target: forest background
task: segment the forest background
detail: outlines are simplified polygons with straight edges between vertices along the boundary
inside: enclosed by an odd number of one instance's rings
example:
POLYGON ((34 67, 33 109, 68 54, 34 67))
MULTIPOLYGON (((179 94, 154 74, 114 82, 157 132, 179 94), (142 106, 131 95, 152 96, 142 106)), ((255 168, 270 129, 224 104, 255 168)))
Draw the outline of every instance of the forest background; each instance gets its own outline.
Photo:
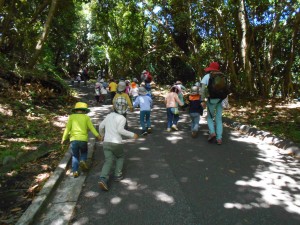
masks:
MULTIPOLYGON (((16 177, 25 165, 20 159, 26 154, 51 147, 52 153, 47 156, 59 159, 61 155, 59 146, 63 125, 57 118, 68 115, 76 100, 76 94, 65 81, 77 75, 83 68, 87 68, 91 79, 96 79, 98 72, 107 78, 138 78, 144 69, 149 70, 153 76, 157 86, 171 85, 179 79, 185 86, 190 87, 204 75, 204 69, 212 61, 220 62, 221 70, 228 76, 232 93, 230 97, 232 108, 224 114, 238 121, 247 123, 272 132, 277 135, 300 143, 300 113, 299 105, 290 103, 300 101, 300 78, 299 74, 300 62, 300 0, 143 0, 0 0, 0 151, 1 187, 8 187, 7 177, 16 177)), ((55 169, 55 164, 48 163, 44 171, 48 172, 55 169)), ((29 189, 25 193, 31 192, 36 176, 33 172, 29 189)))

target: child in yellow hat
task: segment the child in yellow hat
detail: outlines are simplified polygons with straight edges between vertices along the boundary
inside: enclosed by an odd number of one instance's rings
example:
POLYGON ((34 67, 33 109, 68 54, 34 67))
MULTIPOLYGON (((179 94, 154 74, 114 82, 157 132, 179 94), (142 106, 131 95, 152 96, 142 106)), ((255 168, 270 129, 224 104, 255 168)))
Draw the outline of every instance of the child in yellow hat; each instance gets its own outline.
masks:
POLYGON ((69 116, 67 124, 63 134, 61 144, 64 144, 69 137, 70 143, 70 149, 72 156, 72 170, 74 178, 78 177, 79 174, 78 171, 80 165, 81 170, 87 170, 88 168, 86 164, 88 149, 88 131, 90 130, 96 137, 100 141, 102 141, 102 138, 96 130, 93 125, 90 118, 86 113, 90 111, 87 104, 83 102, 77 102, 74 109, 73 108, 73 113, 69 116))

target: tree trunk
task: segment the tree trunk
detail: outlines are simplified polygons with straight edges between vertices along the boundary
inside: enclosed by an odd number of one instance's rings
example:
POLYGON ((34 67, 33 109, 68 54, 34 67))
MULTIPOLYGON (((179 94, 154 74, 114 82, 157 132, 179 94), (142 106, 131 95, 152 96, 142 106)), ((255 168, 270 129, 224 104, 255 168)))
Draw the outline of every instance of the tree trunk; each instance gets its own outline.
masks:
POLYGON ((43 48, 44 44, 47 39, 50 30, 50 26, 54 16, 56 10, 57 4, 59 0, 52 0, 51 5, 44 28, 43 32, 37 43, 35 50, 35 52, 29 64, 29 68, 33 68, 36 64, 43 48))
POLYGON ((281 17, 282 13, 282 1, 278 1, 280 2, 276 5, 275 6, 275 14, 276 14, 272 24, 271 37, 268 47, 268 52, 266 58, 266 62, 265 67, 266 69, 263 80, 264 89, 264 93, 265 93, 268 95, 270 93, 271 81, 271 75, 274 67, 273 63, 274 57, 274 49, 276 34, 278 30, 279 26, 279 21, 281 17))
POLYGON ((292 71, 291 71, 293 63, 294 63, 295 59, 295 55, 296 47, 298 39, 298 34, 300 23, 300 14, 299 11, 296 15, 295 20, 293 24, 293 29, 291 47, 289 57, 286 64, 286 70, 284 76, 284 88, 283 97, 287 97, 292 95, 293 94, 292 75, 292 71))
POLYGON ((232 43, 231 38, 228 31, 223 19, 223 15, 221 11, 220 10, 216 10, 217 12, 217 19, 219 24, 220 25, 215 27, 220 27, 222 35, 222 40, 220 37, 219 39, 220 43, 224 42, 224 55, 226 55, 227 60, 230 70, 230 81, 232 86, 237 87, 238 87, 238 81, 236 72, 234 64, 234 60, 232 43))
POLYGON ((245 0, 240 0, 239 3, 239 9, 238 16, 241 28, 241 32, 240 49, 242 61, 242 65, 244 70, 246 80, 245 85, 246 83, 247 91, 252 94, 253 83, 252 85, 251 70, 251 66, 249 54, 250 53, 250 49, 249 36, 247 31, 249 31, 249 26, 246 13, 245 6, 245 0))

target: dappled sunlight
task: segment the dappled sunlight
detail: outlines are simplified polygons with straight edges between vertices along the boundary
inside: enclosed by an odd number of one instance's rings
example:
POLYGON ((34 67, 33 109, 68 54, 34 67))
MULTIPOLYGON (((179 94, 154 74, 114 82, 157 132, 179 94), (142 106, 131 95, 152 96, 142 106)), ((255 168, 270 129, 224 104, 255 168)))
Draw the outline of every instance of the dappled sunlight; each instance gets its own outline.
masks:
POLYGON ((159 178, 159 175, 157 174, 152 174, 151 173, 150 178, 155 179, 159 178))
MULTIPOLYGON (((136 143, 137 141, 137 140, 131 138, 127 138, 126 140, 124 137, 123 141, 127 143, 136 143)), ((144 140, 141 140, 139 137, 138 141, 142 141, 141 142, 144 140)))
POLYGON ((130 113, 138 115, 140 114, 140 111, 136 109, 134 109, 136 110, 130 113))
POLYGON ((179 123, 189 123, 191 119, 190 118, 189 114, 184 114, 180 115, 180 118, 179 123))
POLYGON ((9 146, 10 145, 6 144, 1 143, 0 146, 0 148, 8 148, 9 146))
POLYGON ((19 142, 28 143, 34 143, 37 141, 35 140, 34 140, 26 138, 2 138, 2 140, 5 140, 10 142, 21 143, 19 142))
POLYGON ((101 210, 100 208, 97 212, 97 214, 104 215, 108 213, 107 209, 103 208, 101 210))
POLYGON ((173 197, 163 192, 159 191, 157 191, 153 192, 154 195, 156 200, 170 204, 173 204, 171 205, 175 204, 175 201, 173 197))
POLYGON ((165 138, 173 144, 177 144, 178 141, 183 140, 183 137, 181 136, 169 136, 165 138))
POLYGON ((101 107, 91 107, 90 110, 91 110, 87 115, 91 117, 93 117, 97 116, 101 113, 108 113, 112 110, 110 109, 112 108, 108 107, 107 108, 103 107, 99 108, 101 107))
POLYGON ((153 122, 158 123, 166 123, 166 120, 158 120, 152 119, 153 122))
POLYGON ((30 121, 34 121, 37 120, 44 121, 42 120, 45 118, 39 117, 43 115, 38 116, 34 116, 30 114, 29 114, 25 116, 26 119, 30 121))
POLYGON ((147 147, 139 147, 138 149, 143 151, 147 151, 151 149, 147 147))
POLYGON ((141 158, 139 157, 131 157, 127 159, 130 161, 141 161, 141 158))
POLYGON ((38 146, 30 146, 22 145, 20 148, 25 151, 34 151, 38 149, 38 146))
POLYGON ((254 208, 269 208, 270 206, 268 204, 264 203, 260 204, 253 202, 252 202, 248 204, 234 203, 225 203, 224 206, 226 209, 235 209, 233 208, 240 209, 249 209, 247 210, 254 208))
POLYGON ((139 136, 138 140, 139 139, 141 141, 145 141, 146 139, 147 138, 143 136, 139 136))
POLYGON ((231 136, 230 138, 229 136, 229 139, 235 141, 248 143, 252 144, 253 143, 253 139, 249 136, 242 136, 244 137, 239 136, 233 137, 235 136, 231 136))
POLYGON ((85 98, 83 97, 88 96, 88 93, 79 92, 77 96, 80 98, 85 98))
POLYGON ((131 210, 136 210, 140 207, 136 204, 130 203, 132 204, 128 204, 128 209, 131 210))
POLYGON ((99 194, 99 192, 89 191, 85 193, 84 192, 84 196, 88 198, 94 198, 98 196, 99 194))
POLYGON ((0 104, 0 114, 7 116, 13 116, 13 110, 9 108, 11 107, 8 105, 6 105, 0 104))
POLYGON ((83 225, 88 223, 89 221, 90 220, 86 217, 80 217, 82 218, 78 219, 79 220, 74 223, 71 224, 73 225, 83 225))
POLYGON ((136 181, 130 180, 132 179, 126 178, 128 179, 123 179, 120 183, 124 185, 127 189, 128 190, 132 191, 133 190, 137 190, 138 188, 138 182, 136 181))
POLYGON ((51 120, 52 125, 57 127, 64 128, 68 120, 69 116, 57 116, 59 117, 54 117, 52 121, 51 120))
POLYGON ((298 168, 299 164, 291 157, 284 157, 279 154, 277 147, 267 144, 255 137, 249 136, 250 137, 233 138, 231 139, 241 142, 252 143, 256 143, 258 150, 256 159, 263 163, 254 168, 255 171, 252 178, 248 177, 242 177, 242 179, 235 182, 236 185, 243 188, 239 189, 239 192, 251 192, 257 196, 248 203, 232 202, 228 202, 224 204, 225 208, 249 209, 256 208, 268 208, 272 206, 280 206, 290 213, 295 213, 300 215, 300 195, 295 193, 300 191, 300 175, 298 172, 298 168))
POLYGON ((181 177, 180 180, 180 182, 185 183, 187 183, 189 179, 188 177, 181 177))
POLYGON ((113 197, 110 201, 113 205, 117 205, 117 204, 121 203, 122 199, 121 198, 116 196, 117 197, 113 197))

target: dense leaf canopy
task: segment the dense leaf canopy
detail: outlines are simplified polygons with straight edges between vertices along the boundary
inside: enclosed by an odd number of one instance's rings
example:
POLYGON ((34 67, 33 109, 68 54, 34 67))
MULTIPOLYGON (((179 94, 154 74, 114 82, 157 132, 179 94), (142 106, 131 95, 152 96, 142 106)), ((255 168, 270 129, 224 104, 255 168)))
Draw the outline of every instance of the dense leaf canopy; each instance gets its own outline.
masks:
POLYGON ((300 0, 229 0, 225 1, 193 0, 149 0, 145 1, 129 0, 22 0, 0 0, 0 59, 1 71, 11 71, 17 74, 26 69, 46 72, 50 77, 54 74, 75 76, 82 68, 88 68, 91 76, 96 76, 97 71, 105 72, 106 79, 124 77, 130 79, 140 76, 141 71, 147 69, 153 74, 156 82, 162 84, 170 84, 179 79, 190 85, 204 75, 203 69, 212 61, 218 61, 223 71, 228 74, 232 90, 237 96, 259 96, 268 97, 273 96, 292 97, 299 94, 300 38, 300 0))

